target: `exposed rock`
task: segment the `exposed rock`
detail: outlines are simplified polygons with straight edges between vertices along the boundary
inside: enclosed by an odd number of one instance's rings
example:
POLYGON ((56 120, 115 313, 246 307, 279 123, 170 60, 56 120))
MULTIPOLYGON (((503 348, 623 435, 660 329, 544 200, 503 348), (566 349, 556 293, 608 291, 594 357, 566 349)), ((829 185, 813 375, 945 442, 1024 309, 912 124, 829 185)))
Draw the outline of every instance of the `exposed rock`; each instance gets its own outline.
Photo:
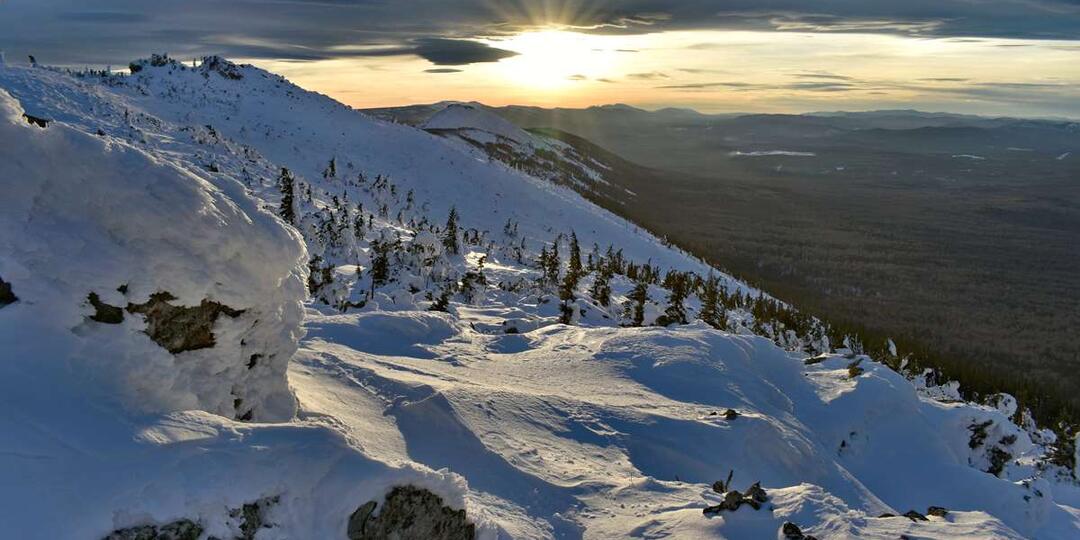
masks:
POLYGON ((347 533, 348 540, 373 540, 391 538, 403 540, 423 539, 444 540, 475 539, 475 525, 468 521, 464 510, 454 510, 443 505, 442 499, 428 490, 411 486, 397 486, 390 491, 380 512, 374 515, 378 502, 370 501, 359 507, 349 518, 347 533))
POLYGON ((202 535, 203 529, 200 525, 189 520, 183 519, 160 526, 154 525, 148 525, 116 530, 106 536, 102 540, 197 540, 202 535))
POLYGON ((23 112, 23 117, 29 124, 34 125, 41 128, 46 128, 51 121, 51 120, 39 117, 34 116, 23 112))
POLYGON ((243 78, 240 68, 235 64, 219 56, 209 56, 203 58, 201 68, 204 73, 208 73, 213 72, 227 79, 235 80, 239 80, 243 78))
POLYGON ((782 531, 784 538, 789 539, 796 540, 804 538, 804 536, 801 530, 798 526, 793 523, 789 522, 785 522, 782 526, 782 531))
POLYGON ((13 292, 12 286, 10 283, 6 282, 0 276, 0 308, 18 301, 18 297, 13 292))
POLYGON ((768 499, 767 492, 760 486, 760 482, 756 482, 746 491, 745 495, 755 501, 761 503, 765 503, 768 499))
POLYGON ((733 420, 739 417, 739 413, 733 409, 727 409, 723 415, 726 420, 733 420))
MULTIPOLYGON (((750 487, 745 494, 735 490, 731 490, 724 493, 724 497, 720 504, 709 506, 702 510, 704 515, 715 515, 725 510, 732 511, 736 511, 744 504, 751 506, 755 510, 759 510, 762 504, 768 500, 767 493, 760 486, 760 481, 750 487)), ((720 481, 713 485, 714 492, 719 487, 725 487, 720 481)))
POLYGON ((725 493, 729 488, 731 484, 733 476, 733 470, 729 470, 729 473, 726 480, 718 480, 712 484, 712 488, 714 492, 721 494, 725 493))
POLYGON ((713 515, 718 514, 722 511, 726 510, 731 511, 735 511, 743 504, 744 498, 742 493, 737 490, 731 490, 724 494, 724 498, 720 504, 709 506, 703 509, 703 515, 713 515))
POLYGON ((272 506, 279 502, 279 497, 275 496, 273 497, 266 497, 244 505, 240 508, 236 509, 230 511, 230 516, 241 520, 239 526, 242 534, 234 540, 254 540, 255 536, 260 529, 265 528, 269 528, 272 526, 268 521, 266 515, 266 511, 272 506))
POLYGON ((910 510, 902 515, 914 521, 928 521, 928 518, 924 515, 914 510, 910 510))
POLYGON ((829 355, 825 353, 804 359, 804 365, 813 365, 821 363, 828 359, 829 355))
POLYGON ((222 314, 235 318, 242 314, 244 310, 237 310, 213 301, 203 300, 199 306, 192 307, 178 306, 168 303, 176 298, 167 292, 152 294, 148 302, 141 304, 128 304, 127 312, 142 314, 147 318, 146 335, 173 354, 193 350, 212 347, 216 344, 212 329, 218 317, 222 314))
POLYGON ((897 517, 895 514, 889 513, 883 513, 876 517, 881 518, 890 518, 897 517))
POLYGON ((96 293, 92 292, 88 296, 88 301, 95 310, 94 314, 90 316, 90 319, 105 324, 120 324, 123 320, 123 312, 121 308, 107 304, 101 301, 99 297, 96 293))
POLYGON ((849 378, 853 379, 856 378, 866 371, 860 365, 863 358, 859 358, 849 364, 847 368, 849 378))
POLYGON ((791 522, 785 522, 782 526, 781 531, 785 540, 818 540, 813 536, 804 534, 798 526, 791 522))
POLYGON ((948 514, 948 510, 942 507, 938 506, 930 506, 927 511, 927 515, 932 516, 940 517, 944 517, 948 514))

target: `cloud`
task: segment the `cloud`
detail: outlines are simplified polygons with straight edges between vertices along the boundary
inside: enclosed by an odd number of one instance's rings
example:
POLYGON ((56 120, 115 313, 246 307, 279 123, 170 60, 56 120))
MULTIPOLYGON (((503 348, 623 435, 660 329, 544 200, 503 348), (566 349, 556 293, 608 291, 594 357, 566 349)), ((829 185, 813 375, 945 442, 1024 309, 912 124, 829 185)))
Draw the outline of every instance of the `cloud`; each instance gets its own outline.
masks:
POLYGON ((627 78, 637 80, 646 80, 669 79, 670 77, 666 74, 662 72, 656 71, 651 72, 631 73, 627 75, 627 78))
POLYGON ((852 77, 826 72, 800 72, 798 73, 791 74, 792 77, 804 79, 820 79, 825 80, 848 81, 856 80, 852 77))
POLYGON ((187 0, 183 2, 148 2, 137 0, 95 0, 91 10, 85 0, 25 0, 0 2, 0 36, 12 57, 33 53, 46 62, 62 64, 117 64, 158 51, 181 57, 216 54, 254 58, 303 60, 352 56, 413 55, 443 66, 496 61, 514 54, 475 40, 479 38, 511 35, 519 31, 555 25, 600 34, 635 34, 682 30, 740 30, 820 32, 868 32, 966 40, 986 38, 1024 38, 1080 41, 1080 3, 1075 0, 861 0, 825 0, 811 3, 804 0, 621 0, 617 2, 598 0, 411 0, 407 2, 379 0, 187 0))
POLYGON ((488 45, 474 41, 439 38, 423 38, 415 40, 415 48, 409 52, 427 60, 437 65, 465 65, 473 63, 496 62, 502 59, 518 55, 518 53, 492 47, 488 45))

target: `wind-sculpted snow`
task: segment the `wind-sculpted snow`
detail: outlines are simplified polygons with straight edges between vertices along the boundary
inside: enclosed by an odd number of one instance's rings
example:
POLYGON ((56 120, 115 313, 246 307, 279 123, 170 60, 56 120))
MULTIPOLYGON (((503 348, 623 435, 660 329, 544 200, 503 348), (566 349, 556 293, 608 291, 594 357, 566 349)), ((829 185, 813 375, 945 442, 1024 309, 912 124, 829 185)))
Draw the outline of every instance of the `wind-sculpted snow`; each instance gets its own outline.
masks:
POLYGON ((697 285, 685 301, 689 324, 633 328, 633 294, 641 292, 642 324, 673 319, 658 276, 642 287, 625 272, 609 275, 609 299, 601 301, 599 262, 625 257, 641 273, 656 267, 707 275, 712 269, 564 188, 486 160, 457 143, 405 126, 382 123, 260 70, 211 58, 195 69, 167 61, 145 62, 134 76, 77 76, 44 68, 0 67, 0 276, 14 299, 0 306, 0 512, 5 533, 21 538, 100 538, 117 529, 190 520, 220 539, 240 535, 235 508, 276 497, 256 538, 345 538, 350 514, 404 484, 427 488, 453 509, 465 509, 481 538, 778 538, 786 521, 819 538, 1074 538, 1080 531, 1080 493, 1068 471, 1045 464, 1052 433, 1011 423, 1018 404, 1003 397, 983 406, 951 400, 956 390, 905 376, 846 347, 833 352, 826 335, 801 335, 752 311, 753 288, 717 273, 732 301, 723 323, 704 323, 705 295, 697 285), (152 295, 163 291, 187 308, 214 301, 213 345, 171 353, 146 332, 152 295), (541 250, 559 252, 566 267, 571 232, 594 263, 568 294, 535 266, 541 250), (759 482, 769 495, 762 507, 702 514, 725 498, 711 487, 731 474, 729 492, 759 482), (456 236, 445 231, 451 207, 460 218, 456 236), (43 128, 22 118, 23 109, 49 123, 43 128))
POLYGON ((152 155, 115 139, 109 141, 56 122, 43 129, 27 122, 17 101, 0 89, 0 273, 18 293, 18 301, 0 310, 0 434, 0 504, 5 538, 101 538, 114 529, 186 519, 197 520, 208 534, 231 538, 239 524, 228 511, 264 497, 280 496, 288 513, 273 518, 285 537, 335 537, 357 505, 382 496, 393 484, 412 483, 431 488, 456 507, 462 507, 460 477, 388 466, 357 453, 334 431, 297 423, 248 428, 229 419, 280 421, 293 419, 297 403, 284 374, 300 335, 303 247, 297 235, 259 207, 232 178, 215 177, 173 164, 164 154, 152 155), (168 291, 179 305, 199 305, 205 298, 244 311, 237 318, 219 317, 213 328, 216 343, 210 348, 172 354, 143 333, 146 323, 133 309, 124 310, 120 324, 96 322, 87 299, 94 292, 103 303, 124 306, 141 303, 158 291, 168 291))

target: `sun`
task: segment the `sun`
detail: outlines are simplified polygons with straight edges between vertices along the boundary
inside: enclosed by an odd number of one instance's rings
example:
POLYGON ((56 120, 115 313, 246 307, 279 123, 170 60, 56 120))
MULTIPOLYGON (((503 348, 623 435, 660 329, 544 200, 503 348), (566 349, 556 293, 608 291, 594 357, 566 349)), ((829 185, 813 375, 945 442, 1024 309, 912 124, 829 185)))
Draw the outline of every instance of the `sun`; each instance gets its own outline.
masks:
POLYGON ((527 32, 504 39, 488 41, 490 45, 518 53, 518 55, 501 61, 495 66, 498 72, 513 83, 537 89, 553 90, 567 87, 587 81, 601 80, 615 72, 617 68, 619 54, 617 44, 611 42, 612 38, 562 30, 553 29, 527 32))

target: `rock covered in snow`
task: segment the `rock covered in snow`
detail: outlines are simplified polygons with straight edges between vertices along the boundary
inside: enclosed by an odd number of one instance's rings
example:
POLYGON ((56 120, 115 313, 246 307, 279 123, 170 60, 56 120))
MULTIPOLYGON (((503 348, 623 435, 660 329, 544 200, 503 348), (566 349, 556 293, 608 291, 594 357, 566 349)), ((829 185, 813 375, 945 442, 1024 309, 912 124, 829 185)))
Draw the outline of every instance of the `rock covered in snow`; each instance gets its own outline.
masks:
POLYGON ((3 331, 23 335, 13 353, 49 365, 67 365, 73 376, 103 381, 101 393, 118 396, 132 409, 149 412, 200 409, 232 417, 247 416, 259 420, 286 420, 294 414, 295 404, 284 373, 300 332, 300 302, 304 297, 299 263, 305 250, 294 234, 258 207, 235 181, 181 168, 118 141, 106 141, 59 124, 38 130, 21 121, 22 109, 7 93, 0 92, 0 160, 5 163, 5 177, 20 179, 5 186, 0 215, 0 272, 26 301, 11 307, 12 322, 3 331), (173 324, 185 306, 217 306, 202 324, 168 325, 158 315, 168 308, 173 324), (105 306, 128 306, 129 317, 115 327, 102 326, 94 317, 105 306), (260 358, 255 366, 247 367, 251 357, 260 358), (54 352, 38 350, 47 342, 54 352), (167 297, 173 304, 153 301, 167 297))

